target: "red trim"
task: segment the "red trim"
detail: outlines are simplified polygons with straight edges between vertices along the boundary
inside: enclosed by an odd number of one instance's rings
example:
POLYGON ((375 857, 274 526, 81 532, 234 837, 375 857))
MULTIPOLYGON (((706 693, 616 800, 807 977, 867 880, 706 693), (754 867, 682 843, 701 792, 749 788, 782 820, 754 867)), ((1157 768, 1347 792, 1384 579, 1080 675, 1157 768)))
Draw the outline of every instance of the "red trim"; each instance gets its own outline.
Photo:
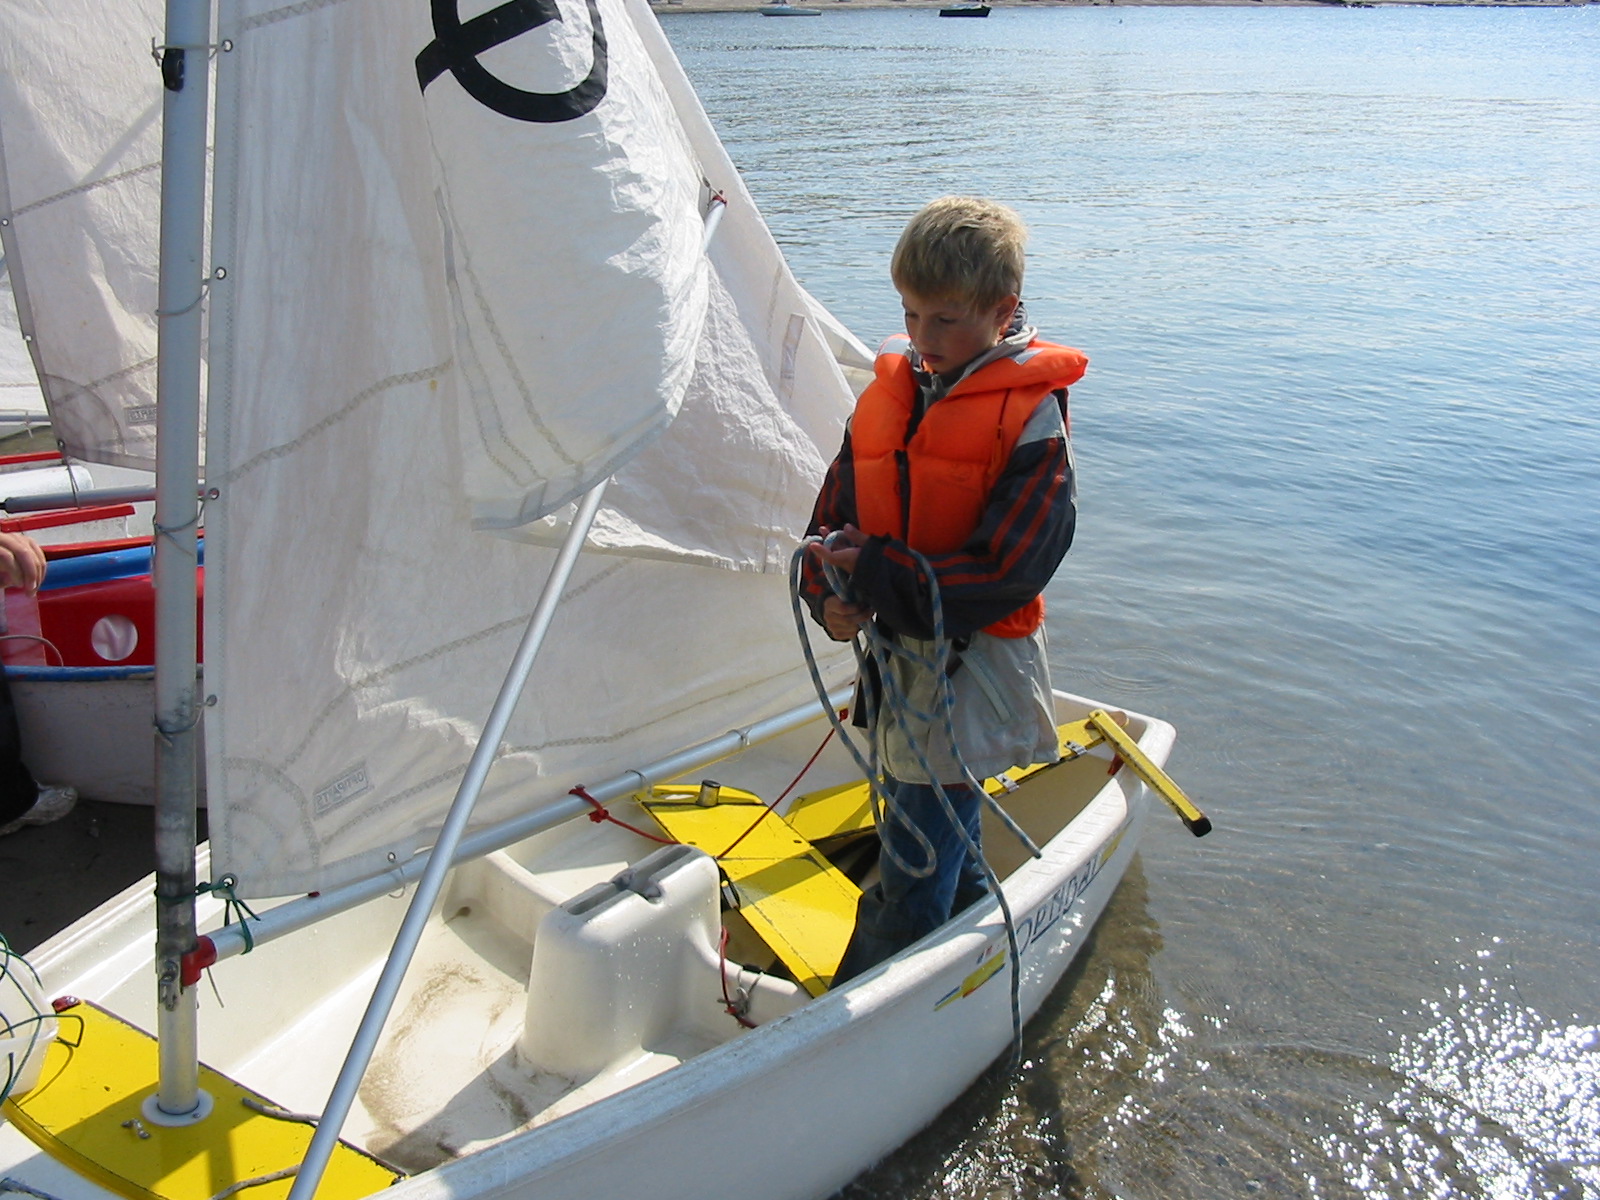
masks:
POLYGON ((20 454, 0 456, 0 469, 9 466, 51 461, 62 461, 62 456, 59 451, 41 451, 20 454))
POLYGON ((134 515, 136 510, 132 505, 123 504, 67 509, 57 509, 36 513, 0 518, 0 532, 26 532, 32 530, 57 527, 134 515))
POLYGON ((215 964, 218 959, 215 943, 208 936, 202 935, 197 938, 195 949, 181 956, 181 983, 183 987, 193 987, 199 982, 205 969, 215 964))

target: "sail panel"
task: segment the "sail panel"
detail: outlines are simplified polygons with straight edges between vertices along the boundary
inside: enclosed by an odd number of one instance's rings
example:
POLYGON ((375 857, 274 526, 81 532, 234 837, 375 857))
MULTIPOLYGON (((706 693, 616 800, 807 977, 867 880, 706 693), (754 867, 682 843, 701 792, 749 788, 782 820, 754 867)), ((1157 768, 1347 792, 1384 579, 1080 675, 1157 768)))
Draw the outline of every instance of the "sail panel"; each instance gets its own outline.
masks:
POLYGON ((8 272, 0 269, 0 410, 36 414, 41 422, 45 419, 46 411, 37 380, 37 373, 20 329, 8 272))
MULTIPOLYGON (((709 254, 716 269, 717 299, 702 336, 689 396, 678 422, 613 483, 587 541, 591 551, 784 574, 798 532, 808 519, 816 481, 835 448, 851 400, 872 378, 872 353, 799 285, 653 15, 640 5, 629 8, 679 124, 705 176, 727 205, 709 254), (756 451, 746 439, 761 429, 770 449, 756 451), (732 440, 712 457, 705 449, 732 440), (693 504, 674 503, 679 496, 694 496, 693 504)), ((573 516, 571 506, 507 534, 538 544, 558 546, 573 516)))
MULTIPOLYGON (((803 530, 826 462, 819 446, 804 433, 791 405, 782 405, 764 370, 755 343, 720 275, 713 275, 711 302, 685 403, 673 424, 612 481, 586 543, 586 551, 649 558, 738 570, 786 574, 798 531, 803 530)), ((572 505, 520 529, 512 536, 549 547, 559 545, 571 523, 572 505)), ((837 409, 845 390, 842 382, 832 374, 814 382, 804 395, 816 407, 837 409)))
POLYGON ((162 79, 150 51, 162 28, 162 7, 151 0, 106 5, 89 0, 8 0, 0 9, 0 238, 13 284, 20 328, 28 336, 56 435, 71 458, 149 469, 154 463, 156 418, 155 375, 162 79))
POLYGON ((616 471, 618 554, 581 559, 474 817, 475 828, 804 700, 810 687, 793 635, 784 570, 850 398, 823 331, 751 206, 743 216, 755 265, 699 252, 705 187, 733 190, 737 177, 713 178, 639 37, 655 23, 644 2, 560 0, 561 30, 531 27, 474 59, 524 97, 506 97, 469 70, 435 6, 368 0, 277 7, 229 0, 220 33, 233 45, 218 67, 216 260, 228 268, 213 290, 210 420, 206 645, 208 792, 214 863, 252 897, 321 889, 380 872, 433 841, 552 562, 553 549, 484 531, 564 500, 590 476, 616 471), (569 114, 561 121, 513 121, 467 94, 468 82, 504 104, 569 114), (590 108, 595 50, 604 29, 607 90, 590 108), (570 187, 540 188, 541 176, 574 167, 585 154, 590 164, 570 187), (428 52, 443 39, 465 82, 428 52), (619 120, 610 103, 649 105, 619 120), (567 96, 553 111, 525 98, 567 96))
POLYGON ((502 5, 456 28, 444 19, 457 5, 434 5, 430 39, 416 58, 442 216, 459 375, 473 419, 466 436, 465 484, 480 528, 510 528, 541 517, 610 474, 677 415, 692 371, 706 303, 701 177, 630 21, 618 5, 565 0, 559 5, 502 5), (555 18, 525 30, 521 26, 541 14, 555 18))

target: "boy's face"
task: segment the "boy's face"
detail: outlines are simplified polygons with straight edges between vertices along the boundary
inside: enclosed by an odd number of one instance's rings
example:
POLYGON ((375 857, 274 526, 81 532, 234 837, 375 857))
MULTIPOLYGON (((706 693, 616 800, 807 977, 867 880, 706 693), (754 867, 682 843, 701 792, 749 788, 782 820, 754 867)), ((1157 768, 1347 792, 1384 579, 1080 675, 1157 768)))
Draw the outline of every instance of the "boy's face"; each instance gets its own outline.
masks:
POLYGON ((945 375, 958 371, 979 355, 996 345, 1011 321, 1019 301, 1014 293, 996 305, 973 311, 962 301, 933 299, 901 291, 906 330, 926 369, 934 374, 945 375))

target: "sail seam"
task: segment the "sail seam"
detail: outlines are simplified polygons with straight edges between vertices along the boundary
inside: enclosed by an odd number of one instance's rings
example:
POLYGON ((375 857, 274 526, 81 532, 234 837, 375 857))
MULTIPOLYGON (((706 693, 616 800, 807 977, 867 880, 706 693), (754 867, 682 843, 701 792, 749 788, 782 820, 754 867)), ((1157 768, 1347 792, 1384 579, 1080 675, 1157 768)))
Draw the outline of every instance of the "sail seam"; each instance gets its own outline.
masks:
POLYGON ((368 400, 381 393, 398 387, 442 376, 451 366, 452 359, 446 359, 439 363, 411 372, 390 376, 371 385, 354 396, 344 405, 308 429, 294 440, 264 450, 221 476, 221 482, 231 484, 265 463, 291 454, 347 418, 368 400))
MULTIPOLYGON (((602 736, 553 739, 535 744, 508 745, 503 748, 502 755, 513 753, 536 753, 547 750, 579 746, 607 745, 621 739, 633 736, 662 722, 683 716, 707 705, 721 702, 771 683, 770 678, 712 695, 675 709, 661 713, 649 721, 602 736)), ((794 673, 798 673, 799 668, 794 668, 794 673)))
POLYGON ((154 172, 159 173, 162 165, 157 161, 97 180, 91 181, 36 200, 8 214, 12 220, 59 201, 126 181, 138 176, 154 172))
MULTIPOLYGON (((249 773, 258 788, 263 780, 277 786, 293 800, 296 819, 303 840, 301 845, 290 853, 299 853, 307 856, 311 869, 320 869, 322 862, 321 846, 314 823, 308 812, 305 793, 286 772, 261 760, 225 755, 220 760, 225 771, 249 773)), ((229 832, 222 843, 231 846, 237 844, 231 830, 238 819, 257 816, 246 806, 233 802, 219 807, 222 829, 229 832)), ((240 879, 246 879, 247 872, 233 871, 240 879)))
MULTIPOLYGON (((604 745, 632 736, 661 722, 678 717, 710 704, 725 702, 731 697, 750 690, 748 686, 704 698, 681 708, 661 714, 652 720, 601 738, 556 739, 536 744, 501 744, 493 755, 496 763, 510 756, 522 754, 536 754, 545 750, 571 746, 604 745)), ((322 845, 331 845, 352 829, 370 820, 372 814, 385 811, 407 800, 464 774, 469 764, 464 762, 456 766, 448 768, 403 791, 350 815, 350 819, 324 837, 322 845)))
POLYGON ((345 3, 347 0, 303 0, 303 2, 262 13, 241 22, 238 28, 241 33, 309 14, 315 11, 345 3))
MULTIPOLYGON (((73 387, 85 392, 92 392, 109 383, 155 366, 157 362, 156 356, 150 356, 136 362, 128 364, 99 378, 83 384, 72 383, 73 387)), ((47 378, 58 379, 62 377, 52 375, 47 378)), ((71 397, 62 397, 63 402, 71 397)))
MULTIPOLYGON (((352 680, 329 700, 309 723, 306 733, 275 770, 286 770, 294 765, 335 709, 355 693, 366 690, 415 667, 487 639, 526 625, 531 614, 531 609, 390 666, 352 680)), ((581 585, 567 592, 568 603, 625 567, 626 563, 617 563, 601 571, 581 585)), ((240 759, 240 763, 256 760, 240 759)))
MULTIPOLYGON (((462 272, 471 283, 473 298, 497 352, 519 396, 524 414, 549 447, 570 469, 579 470, 582 465, 571 455, 542 418, 518 363, 505 338, 474 267, 472 255, 464 241, 460 241, 462 272)), ((494 414, 499 437, 538 475, 532 464, 504 431, 504 423, 497 410, 494 414)), ((526 481, 509 472, 517 486, 526 486, 526 481)), ((493 404, 495 398, 491 389, 488 397, 493 404)))
MULTIPOLYGON (((484 453, 491 463, 509 479, 515 481, 520 477, 514 465, 502 460, 491 440, 491 431, 486 427, 484 409, 473 397, 473 389, 479 389, 493 400, 493 393, 476 347, 466 332, 465 302, 459 275, 464 272, 472 281, 476 295, 477 284, 464 244, 461 248, 462 262, 461 272, 457 271, 455 259, 461 236, 442 193, 436 189, 435 196, 442 228, 445 232, 444 246, 446 279, 462 340, 461 369, 470 409, 484 453)), ((511 453, 517 456, 530 471, 536 472, 531 461, 519 446, 498 429, 499 439, 511 453)), ((496 425, 500 426, 499 415, 495 413, 496 425)))
MULTIPOLYGON (((462 777, 471 763, 466 761, 439 772, 428 779, 419 782, 403 791, 349 815, 350 819, 328 833, 323 842, 324 845, 331 845, 351 830, 370 821, 372 814, 385 811, 408 800, 413 796, 427 792, 451 780, 462 777)), ((503 747, 494 756, 497 761, 506 752, 503 747)), ((406 839, 400 844, 406 844, 415 839, 406 839)), ((385 848, 380 846, 374 849, 381 851, 385 848)))

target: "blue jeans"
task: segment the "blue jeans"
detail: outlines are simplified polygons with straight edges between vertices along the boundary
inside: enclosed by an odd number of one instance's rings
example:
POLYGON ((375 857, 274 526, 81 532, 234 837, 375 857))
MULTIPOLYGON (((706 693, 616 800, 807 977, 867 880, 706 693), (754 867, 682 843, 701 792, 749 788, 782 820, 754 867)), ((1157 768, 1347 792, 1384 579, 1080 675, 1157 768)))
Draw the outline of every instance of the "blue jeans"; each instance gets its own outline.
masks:
MULTIPOLYGON (((921 878, 908 874, 887 851, 880 856, 880 881, 864 891, 858 903, 856 926, 833 980, 834 987, 867 970, 914 943, 990 892, 981 863, 970 855, 931 785, 905 783, 890 779, 885 782, 897 812, 916 826, 933 846, 937 861, 933 873, 921 878)), ((927 852, 899 818, 886 817, 879 827, 880 840, 913 869, 926 863, 927 852)), ((981 797, 967 785, 945 785, 945 792, 974 846, 981 848, 981 797)))

